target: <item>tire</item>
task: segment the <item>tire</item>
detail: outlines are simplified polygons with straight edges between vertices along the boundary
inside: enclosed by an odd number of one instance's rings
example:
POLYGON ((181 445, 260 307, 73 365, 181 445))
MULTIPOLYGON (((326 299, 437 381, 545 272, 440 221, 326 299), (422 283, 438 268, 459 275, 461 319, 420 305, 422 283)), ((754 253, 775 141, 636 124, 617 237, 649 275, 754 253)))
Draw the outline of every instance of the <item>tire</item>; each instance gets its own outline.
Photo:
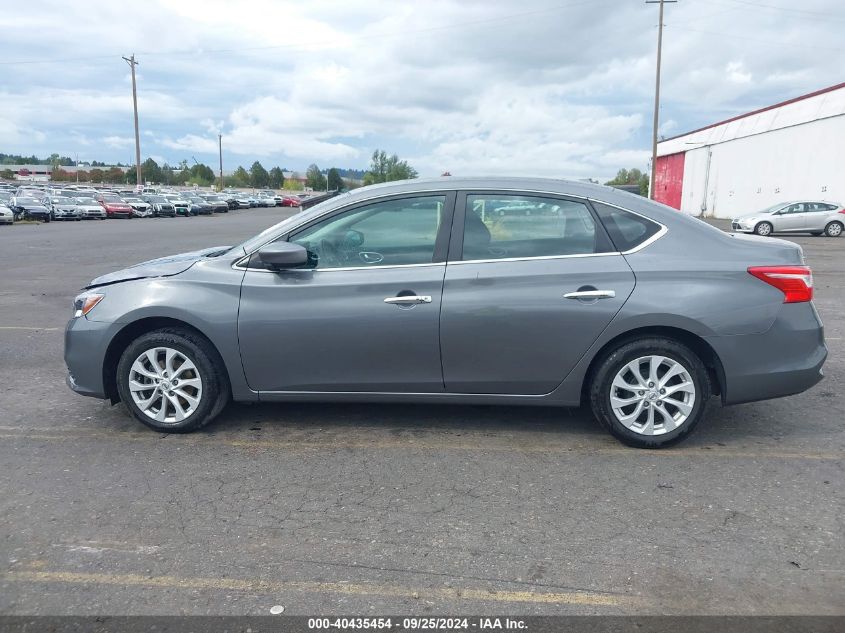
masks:
POLYGON ((147 333, 134 340, 123 352, 117 366, 117 385, 119 394, 132 416, 145 425, 159 432, 184 433, 195 431, 207 425, 222 411, 231 398, 229 382, 221 359, 209 341, 199 334, 180 328, 164 328, 147 333), (139 400, 149 402, 149 408, 144 412, 130 389, 130 381, 151 386, 146 390, 136 390, 139 400), (173 366, 168 372, 167 358, 172 358, 173 366), (169 383, 175 377, 184 383, 175 384, 169 383), (166 392, 160 388, 164 383, 171 389, 166 392), (156 359, 157 365, 153 366, 152 359, 156 359))
POLYGON ((833 221, 828 223, 826 227, 824 232, 826 236, 831 237, 838 237, 842 235, 843 229, 843 224, 837 221, 833 221))
POLYGON ((590 402, 594 416, 612 435, 625 444, 639 448, 658 448, 677 443, 691 433, 704 415, 707 403, 711 395, 711 386, 706 368, 699 357, 686 346, 674 340, 660 337, 650 337, 625 343, 602 358, 589 385, 590 402), (663 357, 661 361, 655 363, 658 379, 653 389, 649 387, 650 382, 643 376, 650 369, 652 357, 663 357), (682 371, 667 378, 666 389, 677 387, 682 383, 692 383, 662 397, 659 389, 661 380, 668 372, 682 371), (618 386, 620 381, 633 385, 638 382, 644 389, 625 389, 618 386), (639 382, 634 377, 632 366, 639 369, 639 382), (619 417, 635 415, 624 424, 619 417), (631 400, 631 404, 620 405, 621 399, 631 400), (680 423, 671 422, 668 417, 673 418, 680 423), (649 429, 649 415, 653 421, 649 429), (676 402, 684 408, 676 406, 671 402, 676 402))
POLYGON ((764 236, 769 236, 773 231, 773 225, 769 222, 760 222, 755 227, 754 231, 757 235, 764 236))

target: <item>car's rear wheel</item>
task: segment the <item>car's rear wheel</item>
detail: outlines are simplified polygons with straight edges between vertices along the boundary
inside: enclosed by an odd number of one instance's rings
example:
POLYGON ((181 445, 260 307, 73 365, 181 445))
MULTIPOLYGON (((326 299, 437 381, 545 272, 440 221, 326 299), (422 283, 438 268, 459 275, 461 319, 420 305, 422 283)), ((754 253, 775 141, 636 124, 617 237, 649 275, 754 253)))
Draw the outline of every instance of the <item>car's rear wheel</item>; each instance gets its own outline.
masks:
POLYGON ((701 420, 711 393, 711 389, 707 370, 699 357, 685 345, 668 338, 655 337, 628 342, 605 356, 594 373, 590 386, 590 399, 594 415, 607 430, 623 443, 640 448, 657 448, 678 442, 688 435, 701 420))
POLYGON ((755 233, 761 236, 767 236, 771 234, 773 230, 773 225, 768 222, 761 222, 756 225, 755 229, 755 233))
POLYGON ((157 431, 179 433, 194 431, 208 424, 218 415, 230 398, 229 383, 219 357, 209 342, 198 334, 178 328, 167 328, 144 334, 133 341, 122 354, 117 366, 117 386, 121 399, 136 419, 157 431))
POLYGON ((825 234, 829 237, 838 237, 842 235, 843 229, 843 224, 837 221, 831 221, 825 228, 825 234))

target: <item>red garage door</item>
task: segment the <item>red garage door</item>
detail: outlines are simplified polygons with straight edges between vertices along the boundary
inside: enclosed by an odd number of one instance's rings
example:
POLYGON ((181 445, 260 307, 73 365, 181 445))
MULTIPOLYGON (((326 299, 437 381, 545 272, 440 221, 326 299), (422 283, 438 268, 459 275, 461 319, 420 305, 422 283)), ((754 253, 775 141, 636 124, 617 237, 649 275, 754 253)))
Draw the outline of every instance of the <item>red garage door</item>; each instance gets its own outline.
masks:
POLYGON ((653 198, 657 201, 677 209, 681 208, 681 202, 685 156, 684 152, 658 157, 656 162, 655 185, 655 194, 653 198))

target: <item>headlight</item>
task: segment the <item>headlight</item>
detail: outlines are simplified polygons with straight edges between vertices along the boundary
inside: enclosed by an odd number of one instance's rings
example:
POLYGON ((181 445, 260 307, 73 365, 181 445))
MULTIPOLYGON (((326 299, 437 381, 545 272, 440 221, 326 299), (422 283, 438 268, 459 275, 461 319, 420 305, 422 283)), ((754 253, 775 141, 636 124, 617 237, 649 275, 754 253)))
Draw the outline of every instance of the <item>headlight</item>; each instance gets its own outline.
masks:
POLYGON ((86 293, 76 297, 74 301, 74 307, 75 309, 74 318, 85 316, 106 296, 102 294, 86 293))

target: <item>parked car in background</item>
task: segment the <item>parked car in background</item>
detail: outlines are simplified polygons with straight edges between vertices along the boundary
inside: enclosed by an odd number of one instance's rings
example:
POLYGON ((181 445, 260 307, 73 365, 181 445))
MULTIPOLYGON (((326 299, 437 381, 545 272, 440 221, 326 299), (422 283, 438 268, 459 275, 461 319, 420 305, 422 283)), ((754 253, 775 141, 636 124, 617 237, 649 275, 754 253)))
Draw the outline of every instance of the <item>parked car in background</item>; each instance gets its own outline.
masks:
POLYGON ((134 217, 152 217, 152 211, 150 205, 141 198, 136 196, 127 196, 122 199, 132 207, 134 217))
POLYGON ((189 210, 192 215, 212 215, 214 212, 213 206, 202 198, 196 195, 186 197, 189 205, 189 210))
POLYGON ((301 201, 299 197, 295 196, 289 196, 291 195, 282 197, 280 206, 285 207, 301 207, 301 201))
POLYGON ((52 219, 57 220, 71 220, 78 221, 82 219, 82 213, 78 207, 76 199, 70 197, 51 195, 46 200, 52 211, 52 219))
POLYGON ((272 192, 266 191, 258 193, 258 197, 264 206, 279 206, 281 201, 282 197, 277 195, 272 192))
POLYGON ((52 211, 38 198, 16 195, 10 199, 10 207, 14 213, 16 219, 27 219, 40 220, 46 222, 50 222, 52 218, 52 211))
POLYGON ((176 217, 175 208, 169 199, 161 195, 148 195, 143 198, 151 207, 153 217, 176 217))
POLYGON ((198 430, 220 413, 228 401, 333 401, 577 406, 588 403, 599 423, 623 443, 653 449, 684 439, 704 417, 711 395, 719 395, 725 405, 798 394, 819 383, 827 355, 822 326, 813 303, 812 273, 798 244, 731 234, 646 199, 588 183, 542 179, 449 178, 380 184, 340 195, 291 217, 237 246, 220 246, 151 261, 94 279, 78 297, 64 338, 69 387, 80 394, 124 402, 135 419, 161 433, 198 430), (487 203, 492 207, 518 205, 525 212, 514 216, 480 215, 487 203))
POLYGON ((100 193, 95 197, 105 209, 107 217, 112 218, 119 218, 130 219, 134 217, 133 208, 121 199, 118 195, 110 193, 100 193))
POLYGON ((8 207, 4 205, 0 204, 0 224, 7 224, 11 225, 14 221, 14 212, 8 207))
POLYGON ((168 199, 173 206, 176 215, 190 217, 191 215, 189 202, 185 196, 181 194, 169 193, 163 196, 168 199))
POLYGON ((92 197, 76 197, 77 208, 79 209, 82 219, 94 219, 105 220, 107 216, 105 210, 101 204, 92 197))
POLYGON ((200 194, 201 197, 210 205, 215 213, 227 213, 229 210, 229 205, 224 199, 217 195, 213 194, 200 194))
POLYGON ((768 236, 774 233, 809 233, 813 235, 826 235, 830 237, 840 237, 845 227, 845 209, 841 204, 821 201, 794 201, 774 205, 757 213, 733 219, 731 225, 734 231, 768 236))

